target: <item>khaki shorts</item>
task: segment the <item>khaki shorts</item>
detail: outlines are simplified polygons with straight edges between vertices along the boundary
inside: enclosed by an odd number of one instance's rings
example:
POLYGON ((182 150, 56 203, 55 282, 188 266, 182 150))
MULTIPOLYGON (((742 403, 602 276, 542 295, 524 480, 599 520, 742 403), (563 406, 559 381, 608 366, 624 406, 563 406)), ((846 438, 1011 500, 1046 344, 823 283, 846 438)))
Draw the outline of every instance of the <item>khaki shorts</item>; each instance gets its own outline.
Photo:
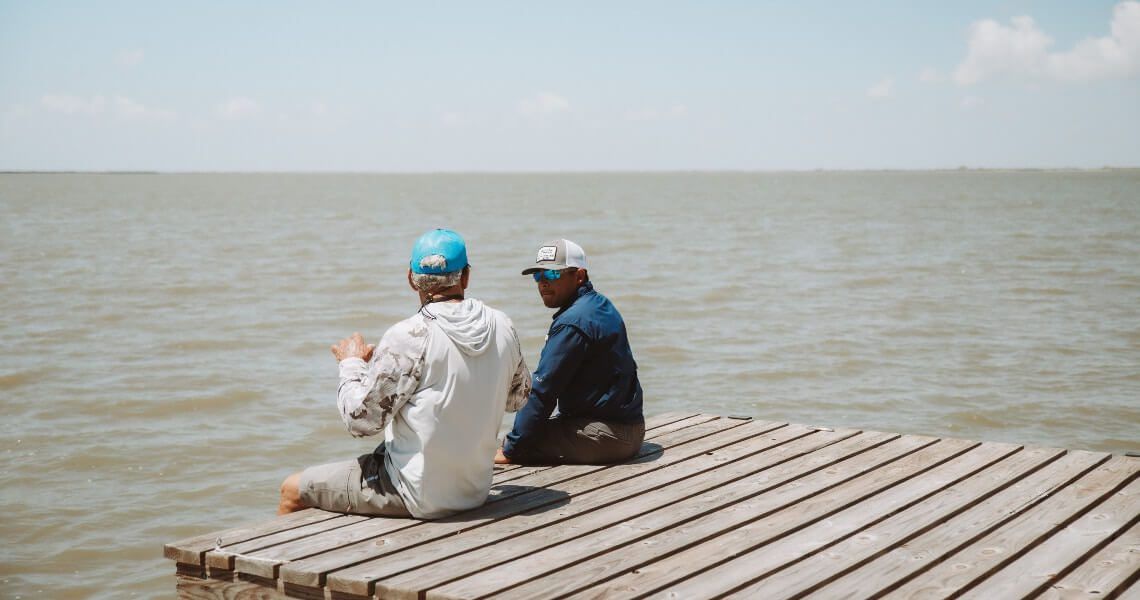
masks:
POLYGON ((384 466, 385 447, 381 443, 373 453, 362 455, 354 460, 326 464, 307 468, 302 473, 299 484, 301 500, 308 506, 337 512, 394 517, 407 517, 411 516, 384 466))
POLYGON ((609 464, 624 461, 634 457, 639 451, 644 438, 645 428, 644 423, 625 424, 588 418, 566 417, 559 416, 547 420, 536 433, 533 443, 524 448, 517 448, 512 452, 511 461, 520 464, 609 464))

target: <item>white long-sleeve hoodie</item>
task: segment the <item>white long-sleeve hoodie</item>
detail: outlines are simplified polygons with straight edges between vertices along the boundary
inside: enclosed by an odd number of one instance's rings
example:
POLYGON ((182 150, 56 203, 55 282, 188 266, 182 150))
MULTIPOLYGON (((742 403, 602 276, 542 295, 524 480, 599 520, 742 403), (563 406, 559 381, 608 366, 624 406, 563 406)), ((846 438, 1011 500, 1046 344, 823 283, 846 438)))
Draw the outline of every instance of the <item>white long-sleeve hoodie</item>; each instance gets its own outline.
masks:
POLYGON ((483 504, 490 488, 499 427, 504 411, 517 411, 526 401, 530 387, 530 378, 513 325, 507 315, 470 297, 459 303, 431 303, 418 313, 392 326, 380 340, 369 363, 354 358, 341 361, 338 406, 349 432, 358 437, 384 432, 386 449, 385 467, 411 514, 418 518, 437 518, 483 504))

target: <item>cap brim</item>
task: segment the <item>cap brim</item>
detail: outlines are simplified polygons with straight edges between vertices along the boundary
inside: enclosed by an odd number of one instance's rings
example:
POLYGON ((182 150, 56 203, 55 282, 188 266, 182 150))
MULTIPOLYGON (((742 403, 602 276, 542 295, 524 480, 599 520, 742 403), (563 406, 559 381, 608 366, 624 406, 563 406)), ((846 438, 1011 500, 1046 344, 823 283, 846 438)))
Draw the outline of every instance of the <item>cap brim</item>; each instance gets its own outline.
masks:
POLYGON ((548 270, 559 270, 567 268, 565 264, 550 263, 548 264, 541 264, 526 268, 520 273, 523 275, 529 275, 538 272, 548 270))

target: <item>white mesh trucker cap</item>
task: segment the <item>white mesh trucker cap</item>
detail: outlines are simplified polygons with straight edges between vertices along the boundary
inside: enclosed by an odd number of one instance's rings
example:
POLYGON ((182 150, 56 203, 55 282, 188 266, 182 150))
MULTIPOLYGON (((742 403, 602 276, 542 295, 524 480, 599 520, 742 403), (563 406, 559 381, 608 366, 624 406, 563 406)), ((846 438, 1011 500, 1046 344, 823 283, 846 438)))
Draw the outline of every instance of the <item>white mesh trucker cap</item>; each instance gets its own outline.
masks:
POLYGON ((550 269, 558 270, 573 267, 584 269, 588 269, 586 256, 581 246, 569 240, 563 239, 558 239, 542 245, 538 250, 534 264, 522 271, 522 275, 528 275, 540 271, 550 269))

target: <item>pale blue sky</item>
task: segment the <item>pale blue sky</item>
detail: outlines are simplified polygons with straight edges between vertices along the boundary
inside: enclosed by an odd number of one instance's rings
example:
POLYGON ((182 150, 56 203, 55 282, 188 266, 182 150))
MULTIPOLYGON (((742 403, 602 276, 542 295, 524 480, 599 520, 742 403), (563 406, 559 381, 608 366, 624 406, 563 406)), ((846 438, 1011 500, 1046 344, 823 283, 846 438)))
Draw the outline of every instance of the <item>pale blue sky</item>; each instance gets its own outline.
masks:
POLYGON ((891 168, 1140 166, 1140 2, 1065 1, 812 3, 732 2, 523 3, 435 3, 429 8, 383 3, 248 2, 0 2, 0 170, 325 171, 572 171, 591 170, 891 168))

